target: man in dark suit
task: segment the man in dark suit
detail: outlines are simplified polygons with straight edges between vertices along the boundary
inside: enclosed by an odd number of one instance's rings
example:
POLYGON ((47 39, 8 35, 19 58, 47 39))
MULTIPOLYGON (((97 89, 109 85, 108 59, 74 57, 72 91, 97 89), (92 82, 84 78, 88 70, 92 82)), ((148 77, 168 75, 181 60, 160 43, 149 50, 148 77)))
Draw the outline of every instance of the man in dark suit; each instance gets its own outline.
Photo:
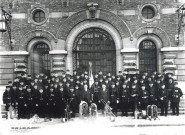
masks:
POLYGON ((177 115, 178 117, 179 113, 179 106, 180 98, 183 94, 181 89, 177 87, 179 86, 177 86, 178 84, 176 81, 175 84, 173 85, 175 85, 173 90, 172 91, 172 107, 173 115, 177 115))

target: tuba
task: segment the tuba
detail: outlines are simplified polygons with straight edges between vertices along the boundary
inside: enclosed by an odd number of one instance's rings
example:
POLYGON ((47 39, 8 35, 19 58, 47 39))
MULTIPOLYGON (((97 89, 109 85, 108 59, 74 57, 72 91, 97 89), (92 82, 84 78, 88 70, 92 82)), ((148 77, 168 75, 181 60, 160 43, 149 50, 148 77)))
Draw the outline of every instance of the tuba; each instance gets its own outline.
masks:
POLYGON ((89 113, 91 118, 95 117, 96 119, 98 117, 97 106, 95 103, 92 103, 89 108, 89 113))
POLYGON ((81 119, 83 119, 89 115, 88 106, 87 102, 83 101, 82 100, 79 106, 79 114, 81 119))
POLYGON ((147 108, 147 119, 151 120, 154 119, 154 120, 159 119, 158 116, 158 109, 156 105, 148 105, 147 108))

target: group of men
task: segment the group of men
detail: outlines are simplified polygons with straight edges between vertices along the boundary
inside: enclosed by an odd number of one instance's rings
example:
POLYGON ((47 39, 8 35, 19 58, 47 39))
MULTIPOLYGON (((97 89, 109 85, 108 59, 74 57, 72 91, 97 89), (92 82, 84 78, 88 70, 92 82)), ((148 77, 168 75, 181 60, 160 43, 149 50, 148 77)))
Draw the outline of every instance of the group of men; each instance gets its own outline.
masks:
POLYGON ((35 76, 34 79, 29 75, 24 74, 16 78, 15 78, 13 82, 9 82, 3 95, 3 102, 6 106, 7 112, 10 106, 18 110, 18 118, 31 118, 34 114, 38 114, 38 116, 43 118, 47 117, 52 118, 60 118, 64 116, 66 105, 69 105, 72 112, 72 117, 75 117, 75 113, 79 111, 79 105, 83 100, 89 104, 94 103, 97 105, 98 111, 100 108, 104 114, 104 103, 103 105, 102 100, 109 104, 112 109, 112 111, 116 116, 118 108, 122 111, 122 115, 128 116, 128 111, 131 110, 134 112, 138 108, 146 111, 147 105, 156 105, 161 108, 161 115, 168 116, 168 106, 169 100, 173 111, 173 115, 179 115, 179 106, 180 98, 183 94, 180 88, 177 87, 177 82, 175 82, 171 73, 163 74, 155 72, 151 74, 145 73, 133 75, 127 75, 119 71, 118 75, 112 75, 109 73, 104 74, 100 71, 93 76, 94 83, 90 86, 88 72, 86 71, 80 74, 74 70, 72 75, 66 73, 61 76, 52 73, 48 76, 42 73, 35 76))

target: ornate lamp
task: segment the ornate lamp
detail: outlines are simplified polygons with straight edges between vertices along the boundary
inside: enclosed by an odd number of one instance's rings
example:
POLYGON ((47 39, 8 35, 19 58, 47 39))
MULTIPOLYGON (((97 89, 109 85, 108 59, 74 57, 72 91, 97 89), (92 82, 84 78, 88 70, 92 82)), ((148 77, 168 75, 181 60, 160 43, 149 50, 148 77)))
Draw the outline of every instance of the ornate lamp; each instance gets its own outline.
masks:
POLYGON ((8 31, 9 39, 9 43, 12 50, 11 32, 11 23, 12 15, 4 10, 2 6, 1 8, 0 19, 0 32, 3 32, 1 33, 8 31))
POLYGON ((4 15, 3 17, 0 13, 0 32, 6 32, 6 27, 5 20, 4 15))
POLYGON ((180 36, 181 28, 185 26, 185 4, 184 4, 177 9, 178 15, 178 30, 177 41, 177 45, 179 45, 180 36))

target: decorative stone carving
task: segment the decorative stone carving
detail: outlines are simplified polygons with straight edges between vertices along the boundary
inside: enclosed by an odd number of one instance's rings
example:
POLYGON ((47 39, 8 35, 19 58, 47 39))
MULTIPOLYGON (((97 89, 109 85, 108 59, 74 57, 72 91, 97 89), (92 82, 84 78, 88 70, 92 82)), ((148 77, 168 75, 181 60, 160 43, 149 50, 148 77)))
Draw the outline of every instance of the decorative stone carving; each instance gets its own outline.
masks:
POLYGON ((96 13, 98 5, 97 3, 91 3, 87 4, 87 6, 89 11, 90 17, 90 19, 96 19, 96 13))

